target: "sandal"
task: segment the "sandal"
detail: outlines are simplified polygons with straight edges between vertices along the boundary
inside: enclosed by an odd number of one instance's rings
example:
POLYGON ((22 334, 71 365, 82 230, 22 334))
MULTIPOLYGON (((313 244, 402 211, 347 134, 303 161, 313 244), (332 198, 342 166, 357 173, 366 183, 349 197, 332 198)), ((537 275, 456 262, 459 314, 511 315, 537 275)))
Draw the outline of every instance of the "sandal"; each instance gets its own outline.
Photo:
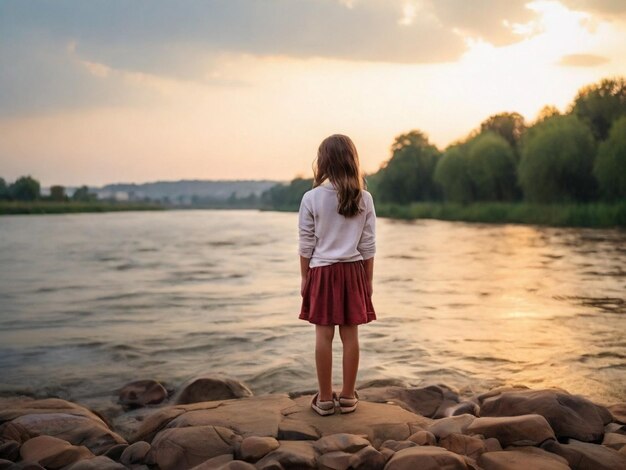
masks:
POLYGON ((319 414, 319 415, 324 416, 330 415, 335 413, 335 405, 336 395, 333 391, 333 399, 328 401, 319 401, 319 391, 313 397, 311 401, 311 408, 319 414))
POLYGON ((355 389, 354 395, 356 395, 352 398, 343 397, 339 396, 339 404, 341 413, 349 413, 355 411, 359 400, 358 392, 355 389))

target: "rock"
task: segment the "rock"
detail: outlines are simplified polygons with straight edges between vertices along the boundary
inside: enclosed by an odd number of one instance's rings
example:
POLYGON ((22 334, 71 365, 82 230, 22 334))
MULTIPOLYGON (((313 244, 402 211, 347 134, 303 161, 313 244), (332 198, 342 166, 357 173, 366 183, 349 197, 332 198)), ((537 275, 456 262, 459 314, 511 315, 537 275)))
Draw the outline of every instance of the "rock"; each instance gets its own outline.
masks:
POLYGON ((603 445, 587 443, 571 439, 567 445, 552 441, 548 441, 540 447, 545 450, 560 456, 566 459, 572 469, 579 470, 609 470, 622 469, 626 468, 626 455, 621 454, 617 451, 603 445))
POLYGON ((545 417, 559 439, 569 437, 584 441, 601 441, 604 431, 604 425, 611 421, 612 417, 608 409, 593 403, 580 395, 572 395, 561 389, 544 389, 540 390, 524 390, 506 391, 483 399, 481 403, 480 416, 513 416, 531 414, 539 414, 545 417))
POLYGON ((151 444, 151 448, 147 455, 145 460, 147 464, 157 464, 161 470, 182 470, 191 468, 210 458, 225 454, 233 453, 235 445, 239 438, 232 430, 219 426, 212 426, 193 426, 181 428, 170 428, 160 431, 155 437, 151 444))
POLYGON ((486 448, 486 451, 490 452, 494 451, 498 451, 502 450, 502 448, 500 442, 495 438, 487 438, 484 440, 486 448))
POLYGON ((316 441, 313 445, 316 450, 320 453, 323 454, 336 451, 343 451, 349 453, 354 453, 370 445, 369 441, 363 437, 352 434, 344 433, 338 433, 325 436, 316 441))
POLYGON ((62 470, 126 470, 127 467, 105 456, 97 456, 90 459, 81 460, 67 467, 62 470))
POLYGON ((306 423, 293 420, 287 420, 280 423, 278 427, 278 433, 277 438, 281 440, 317 440, 320 436, 316 428, 306 423))
POLYGON ((134 464, 143 463, 147 455, 151 448, 150 443, 143 441, 138 441, 127 447, 123 452, 120 457, 119 461, 123 464, 128 466, 134 464))
POLYGON ((520 447, 499 451, 483 453, 476 462, 485 470, 569 470, 569 466, 566 460, 556 455, 536 447, 520 447))
POLYGON ((424 470, 437 470, 444 468, 447 470, 467 470, 467 466, 463 458, 445 449, 434 446, 416 446, 399 451, 389 460, 384 468, 386 470, 413 470, 417 469, 424 470))
POLYGON ((612 422, 605 425, 605 433, 616 433, 624 435, 626 435, 626 426, 616 422, 612 422))
POLYGON ((419 445, 410 440, 404 440, 400 441, 392 440, 387 440, 381 444, 380 449, 386 448, 390 449, 395 452, 411 447, 419 445))
POLYGON ((187 404, 200 402, 232 399, 252 396, 252 393, 248 387, 240 381, 230 378, 218 376, 203 376, 194 378, 183 385, 181 390, 176 396, 174 402, 177 404, 187 404))
POLYGON ((206 425, 211 425, 227 427, 232 429, 238 434, 244 437, 255 435, 277 437, 279 424, 289 409, 301 410, 294 402, 285 395, 276 394, 256 397, 181 405, 170 405, 157 410, 144 421, 131 439, 132 442, 143 440, 150 442, 158 431, 170 427, 184 427, 206 425))
POLYGON ((19 455, 19 451, 20 443, 16 441, 12 440, 8 440, 0 444, 0 458, 9 460, 14 461, 18 460, 19 455))
POLYGON ((111 447, 105 452, 101 455, 105 456, 115 461, 119 461, 119 460, 125 449, 129 447, 129 445, 127 444, 118 444, 111 447))
POLYGON ((425 426, 431 424, 431 420, 405 410, 399 406, 361 401, 358 408, 355 412, 344 415, 338 413, 330 416, 320 416, 309 407, 310 397, 304 396, 293 400, 297 405, 285 411, 284 422, 295 420, 309 424, 319 431, 323 437, 331 434, 344 433, 366 436, 368 441, 375 447, 379 447, 381 443, 388 439, 405 440, 412 434, 412 426, 425 426))
POLYGON ((213 470, 218 468, 222 469, 221 468, 226 465, 233 461, 233 454, 224 454, 209 459, 196 466, 191 469, 194 470, 213 470))
POLYGON ((464 401, 444 409, 442 410, 443 416, 454 416, 464 414, 470 414, 475 416, 479 416, 480 408, 478 404, 471 401, 464 401))
POLYGON ((262 467, 260 467, 258 462, 255 467, 258 470, 284 470, 284 468, 281 463, 275 460, 270 460, 272 461, 264 461, 262 467))
POLYGON ((408 440, 415 442, 418 445, 436 445, 437 440, 434 434, 430 431, 420 430, 409 436, 408 440))
POLYGON ((55 469, 67 466, 83 459, 87 459, 95 457, 93 453, 85 446, 75 446, 65 440, 46 435, 41 435, 28 440, 21 445, 20 450, 20 455, 23 460, 37 463, 44 467, 51 469, 55 469))
POLYGON ((22 461, 19 462, 14 464, 13 465, 10 469, 11 470, 46 470, 44 467, 34 462, 22 461))
POLYGON ((119 392, 119 402, 125 408, 145 406, 149 404, 158 404, 162 402, 168 397, 168 393, 164 386, 155 380, 137 380, 124 385, 119 392))
MULTIPOLYGON (((235 460, 227 463, 219 467, 218 470, 256 470, 255 466, 249 463, 241 461, 235 460)), ((213 467, 207 467, 207 470, 210 468, 215 468, 213 467)))
POLYGON ((386 456, 371 446, 367 446, 352 455, 349 462, 349 468, 352 470, 382 470, 384 467, 387 460, 386 456))
POLYGON ((409 411, 427 417, 436 418, 445 416, 445 410, 458 404, 459 402, 458 394, 444 385, 432 385, 423 388, 411 387, 388 386, 384 387, 374 387, 358 390, 362 400, 379 403, 391 403, 396 404, 409 411))
POLYGON ((604 438, 602 444, 603 445, 610 447, 616 450, 620 449, 626 445, 626 435, 617 433, 605 433, 604 438))
POLYGON ((15 466, 15 464, 13 461, 0 458, 0 470, 8 470, 15 466))
POLYGON ((439 446, 457 454, 465 455, 473 459, 477 459, 481 454, 487 451, 487 447, 485 443, 482 439, 457 433, 452 433, 439 440, 439 446))
POLYGON ((19 398, 0 398, 0 438, 7 440, 14 440, 21 444, 30 439, 42 435, 51 435, 75 445, 83 445, 99 456, 110 448, 118 444, 126 444, 126 440, 111 430, 106 422, 100 416, 84 407, 61 399, 52 398, 36 400, 31 398, 17 397, 19 398))
POLYGON ((352 454, 342 451, 331 451, 320 456, 318 460, 318 465, 321 470, 346 470, 350 465, 350 461, 352 454))
POLYGON ((265 455, 279 447, 279 442, 274 437, 266 436, 250 436, 242 440, 239 452, 242 459, 251 462, 255 462, 265 456, 265 455))
POLYGON ((476 418, 466 429, 467 434, 482 434, 487 438, 492 437, 497 438, 501 445, 504 447, 511 445, 523 446, 528 445, 538 445, 547 439, 556 439, 555 435, 547 421, 543 416, 536 414, 527 414, 529 415, 496 417, 484 417, 476 418))
POLYGON ((393 449, 386 448, 382 448, 378 450, 380 451, 380 453, 384 456, 385 460, 385 462, 389 461, 389 459, 395 455, 395 451, 391 450, 393 449))
POLYGON ((464 414, 460 415, 438 419, 431 424, 428 428, 428 431, 435 435, 438 438, 442 438, 451 433, 464 433, 467 428, 476 418, 475 416, 468 414, 464 414))
POLYGON ((626 424, 626 402, 624 403, 619 403, 608 406, 607 408, 611 414, 612 418, 611 420, 622 424, 626 424))
POLYGON ((317 456, 312 441, 280 441, 280 446, 276 449, 268 454, 256 463, 256 468, 264 470, 277 467, 273 463, 278 462, 284 468, 292 468, 305 470, 317 468, 316 459, 317 456))

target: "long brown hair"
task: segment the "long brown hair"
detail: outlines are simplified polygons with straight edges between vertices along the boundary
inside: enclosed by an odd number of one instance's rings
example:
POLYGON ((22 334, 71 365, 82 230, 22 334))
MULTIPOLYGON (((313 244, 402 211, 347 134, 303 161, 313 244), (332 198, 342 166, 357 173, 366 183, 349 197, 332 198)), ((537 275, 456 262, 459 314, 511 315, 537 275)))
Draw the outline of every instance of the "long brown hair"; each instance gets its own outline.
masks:
POLYGON ((346 217, 351 217, 359 213, 363 210, 360 206, 364 185, 360 170, 358 153, 354 144, 349 137, 339 134, 334 134, 323 140, 319 147, 316 161, 313 169, 314 175, 313 188, 319 186, 328 178, 337 190, 338 198, 337 212, 346 217))

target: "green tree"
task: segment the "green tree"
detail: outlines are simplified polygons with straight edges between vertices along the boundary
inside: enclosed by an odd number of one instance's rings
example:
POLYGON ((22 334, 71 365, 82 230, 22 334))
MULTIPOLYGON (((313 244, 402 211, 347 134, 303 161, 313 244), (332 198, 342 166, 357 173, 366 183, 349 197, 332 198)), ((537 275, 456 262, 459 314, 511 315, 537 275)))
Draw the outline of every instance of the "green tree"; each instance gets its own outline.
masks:
POLYGON ((561 115, 561 111, 553 105, 544 105, 539 112, 535 120, 532 124, 533 126, 549 118, 556 116, 561 115))
POLYGON ((261 196, 261 201, 266 204, 276 208, 298 208, 304 193, 312 188, 313 180, 312 178, 306 179, 299 177, 297 177, 288 184, 278 184, 263 192, 261 196))
POLYGON ((490 116, 490 117, 481 123, 480 132, 482 134, 488 131, 494 132, 504 138, 510 145, 513 150, 516 161, 519 161, 519 155, 517 150, 519 146, 519 143, 527 127, 523 116, 516 112, 505 112, 490 116))
POLYGON ((72 196, 73 200, 86 202, 93 201, 97 199, 97 195, 89 192, 89 188, 85 185, 83 185, 75 190, 72 196))
POLYGON ((10 195, 9 188, 6 183, 4 179, 0 177, 0 200, 6 200, 10 199, 10 195))
POLYGON ((598 181, 600 191, 603 197, 609 200, 626 200, 626 116, 623 116, 614 122, 609 133, 608 139, 600 144, 593 171, 594 175, 598 181))
POLYGON ((626 80, 622 77, 602 79, 600 83, 586 86, 580 89, 577 94, 573 103, 570 107, 570 112, 574 114, 582 121, 590 127, 596 140, 605 140, 608 136, 612 123, 620 117, 626 114, 626 80))
POLYGON ((63 201, 67 200, 67 197, 65 193, 65 189, 63 186, 57 185, 53 185, 50 189, 50 199, 54 201, 63 201))
POLYGON ((375 179, 376 194, 383 201, 387 202, 406 203, 414 201, 439 199, 440 193, 439 189, 433 179, 434 170, 441 153, 435 146, 429 143, 426 135, 420 131, 415 130, 408 133, 397 136, 391 148, 392 156, 379 171, 375 179))
POLYGON ((522 157, 518 169, 519 181, 527 200, 537 202, 557 202, 586 201, 592 199, 596 192, 596 183, 592 173, 593 164, 596 151, 596 144, 591 130, 574 115, 563 115, 546 119, 528 130, 522 142, 522 157))
POLYGON ((467 168, 469 176, 473 184, 476 200, 514 200, 518 194, 516 187, 516 163, 513 149, 506 139, 492 131, 488 131, 481 134, 468 144, 467 160, 468 164, 467 168))
POLYGON ((456 144, 447 148, 442 157, 438 162, 434 174, 434 181, 441 186, 445 200, 462 203, 467 203, 472 202, 475 198, 475 194, 473 184, 468 171, 467 147, 461 144, 456 144))
POLYGON ((9 190, 11 197, 16 200, 29 201, 35 200, 40 198, 40 183, 30 176, 24 176, 17 179, 14 183, 10 185, 9 190))

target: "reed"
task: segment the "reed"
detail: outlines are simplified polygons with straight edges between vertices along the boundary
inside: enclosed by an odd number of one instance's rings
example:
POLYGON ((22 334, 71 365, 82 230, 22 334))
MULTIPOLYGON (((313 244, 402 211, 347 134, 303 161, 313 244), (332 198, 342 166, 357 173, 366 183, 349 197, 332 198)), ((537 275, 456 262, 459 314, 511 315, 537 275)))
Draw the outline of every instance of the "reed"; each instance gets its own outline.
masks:
POLYGON ((557 226, 604 228, 617 227, 626 227, 626 200, 618 203, 566 203, 544 204, 529 203, 479 202, 468 204, 432 202, 418 202, 405 205, 380 203, 376 204, 377 216, 401 219, 432 219, 492 223, 515 223, 557 226))
POLYGON ((49 214, 72 213, 97 212, 128 211, 162 210, 162 206, 155 203, 133 202, 118 202, 96 201, 91 202, 73 201, 50 201, 40 200, 38 201, 0 201, 0 215, 25 214, 49 214))

